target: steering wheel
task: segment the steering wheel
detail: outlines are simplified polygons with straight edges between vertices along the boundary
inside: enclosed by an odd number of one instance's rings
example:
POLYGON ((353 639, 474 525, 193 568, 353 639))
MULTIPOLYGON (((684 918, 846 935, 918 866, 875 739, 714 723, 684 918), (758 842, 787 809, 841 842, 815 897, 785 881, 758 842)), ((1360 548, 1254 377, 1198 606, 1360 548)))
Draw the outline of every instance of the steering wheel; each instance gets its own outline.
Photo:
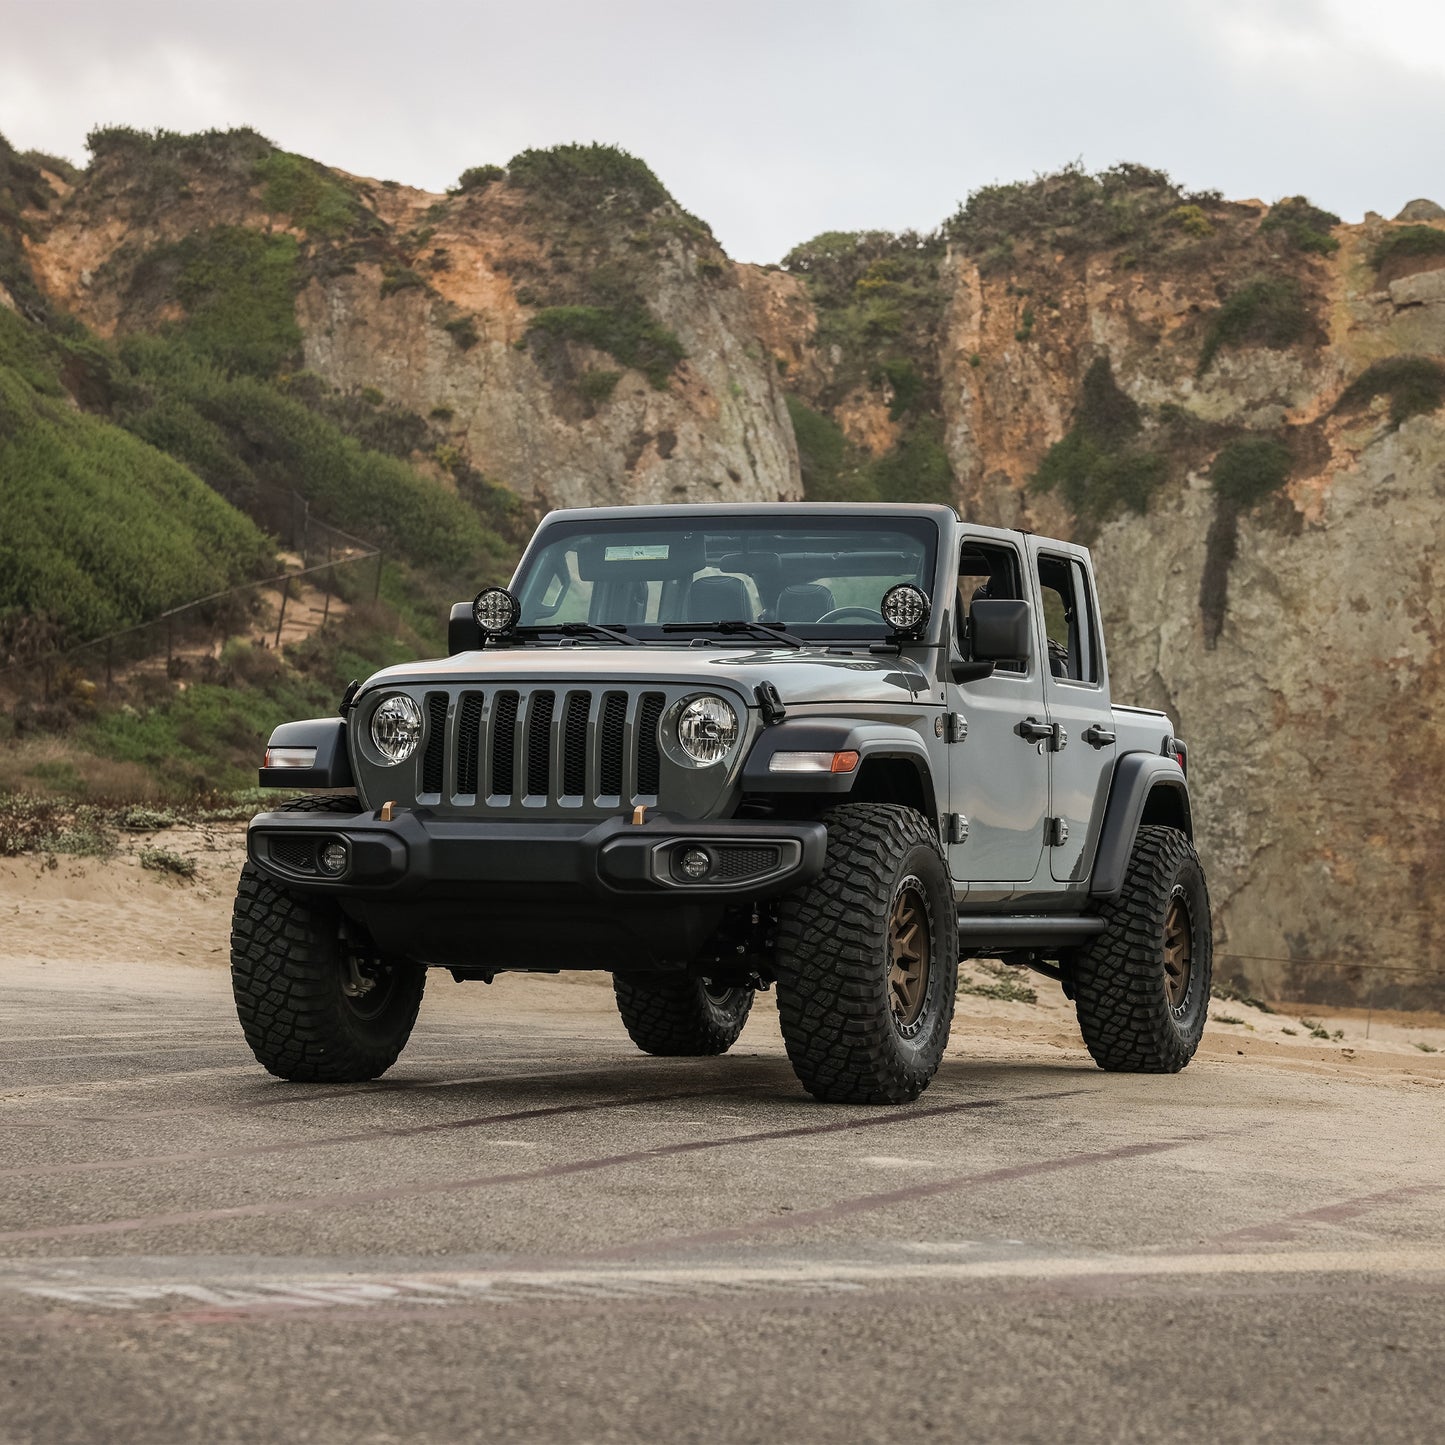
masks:
POLYGON ((817 624, 821 624, 854 620, 882 624, 884 620, 880 611, 860 606, 845 606, 836 608, 816 619, 817 624))

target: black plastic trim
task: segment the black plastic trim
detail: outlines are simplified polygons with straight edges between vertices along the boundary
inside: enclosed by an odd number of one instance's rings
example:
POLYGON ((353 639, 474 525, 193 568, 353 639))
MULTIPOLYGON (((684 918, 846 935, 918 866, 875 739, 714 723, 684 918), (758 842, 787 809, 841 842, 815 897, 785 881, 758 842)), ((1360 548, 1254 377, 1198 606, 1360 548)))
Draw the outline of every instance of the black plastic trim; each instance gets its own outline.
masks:
POLYGON ((347 723, 340 718, 330 717, 285 723, 274 729, 267 747, 316 747, 316 760, 311 768, 260 768, 259 786, 296 789, 329 789, 352 788, 356 786, 347 746, 347 723))
POLYGON ((1089 915, 1044 915, 1020 916, 971 914, 964 912, 958 916, 958 937, 960 950, 985 949, 1009 949, 1039 947, 1065 947, 1081 944, 1102 932, 1105 925, 1101 918, 1089 915))
POLYGON ((1116 766, 1095 858, 1090 891, 1094 898, 1111 901, 1120 895, 1129 860, 1148 799, 1156 789, 1169 789, 1179 795, 1185 832, 1192 840, 1193 830, 1187 780, 1174 758, 1146 752, 1131 752, 1120 758, 1116 766))
POLYGON ((799 719, 768 728, 759 737, 742 768, 741 785, 745 791, 757 793, 849 793, 868 758, 905 758, 918 769, 927 797, 933 790, 928 751, 914 732, 888 724, 856 724, 806 721, 799 719), (775 753, 796 751, 836 752, 853 750, 860 754, 859 767, 850 773, 772 773, 768 768, 775 753))

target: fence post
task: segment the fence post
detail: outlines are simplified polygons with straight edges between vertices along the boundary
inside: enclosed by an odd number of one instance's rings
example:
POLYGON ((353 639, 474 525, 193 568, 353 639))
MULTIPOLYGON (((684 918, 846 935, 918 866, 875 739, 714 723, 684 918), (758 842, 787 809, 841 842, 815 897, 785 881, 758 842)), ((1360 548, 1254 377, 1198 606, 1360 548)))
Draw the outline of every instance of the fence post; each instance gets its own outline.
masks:
POLYGON ((378 550, 376 556, 376 568, 373 598, 373 602, 376 602, 379 598, 383 564, 383 554, 381 550, 378 550))
POLYGON ((173 661, 173 617, 168 614, 166 631, 167 643, 167 673, 169 674, 173 661))
POLYGON ((274 647, 279 649, 289 590, 290 578, 288 577, 282 580, 281 597, 281 603, 278 618, 274 647))
POLYGON ((327 562, 328 572, 324 595, 323 616, 322 627, 326 627, 329 617, 329 609, 331 593, 334 586, 334 569, 331 565, 332 561, 332 543, 328 534, 327 553, 327 562))

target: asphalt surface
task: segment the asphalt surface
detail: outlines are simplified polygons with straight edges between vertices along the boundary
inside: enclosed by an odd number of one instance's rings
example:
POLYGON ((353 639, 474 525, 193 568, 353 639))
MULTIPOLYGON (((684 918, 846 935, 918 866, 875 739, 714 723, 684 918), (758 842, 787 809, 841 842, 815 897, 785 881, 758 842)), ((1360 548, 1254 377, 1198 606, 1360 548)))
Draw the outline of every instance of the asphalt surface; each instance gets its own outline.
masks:
POLYGON ((973 1041, 965 1008, 946 1067, 917 1105, 880 1109, 820 1107, 795 1085, 766 1002, 733 1053, 719 1060, 651 1060, 631 1048, 598 982, 516 978, 462 988, 435 974, 412 1045, 385 1081, 347 1088, 284 1085, 260 1071, 244 1046, 219 967, 16 969, 0 995, 0 1440, 21 1441, 362 1441, 1439 1440, 1445 1392, 1445 1123, 1440 1082, 1210 1058, 1169 1079, 1103 1075, 1079 1049, 1008 1047, 995 1031, 973 1041))

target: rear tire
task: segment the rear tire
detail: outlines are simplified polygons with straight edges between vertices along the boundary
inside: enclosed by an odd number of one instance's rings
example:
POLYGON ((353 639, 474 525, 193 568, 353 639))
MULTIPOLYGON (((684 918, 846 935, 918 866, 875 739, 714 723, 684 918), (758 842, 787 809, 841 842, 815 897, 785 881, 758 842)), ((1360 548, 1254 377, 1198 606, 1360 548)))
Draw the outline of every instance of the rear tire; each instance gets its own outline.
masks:
POLYGON ((1209 900, 1203 872, 1193 845, 1183 832, 1165 826, 1140 827, 1120 897, 1105 908, 1106 930, 1076 956, 1074 979, 1076 1012, 1085 1043, 1096 1063, 1108 1072, 1173 1073, 1185 1068, 1197 1049, 1206 1022, 1212 974, 1212 937, 1209 900))
POLYGON ((752 1005, 755 990, 746 987, 718 988, 703 979, 688 977, 616 974, 613 981, 619 1013, 630 1037, 643 1052, 662 1057, 716 1056, 726 1052, 741 1034, 752 1005))
POLYGON ((957 922, 951 881, 934 830, 917 810, 897 805, 844 804, 824 815, 829 837, 824 873, 779 904, 777 961, 779 1015, 789 1058, 802 1085, 819 1100, 850 1104, 907 1102, 924 1091, 942 1061, 954 1011, 958 967, 957 922))
POLYGON ((425 984, 425 968, 401 960, 355 959, 342 936, 342 912, 330 899, 288 891, 272 883, 248 862, 243 868, 234 906, 231 939, 232 991, 243 1030, 256 1059, 274 1076, 301 1082, 356 1082, 377 1078, 396 1061, 414 1026, 425 984))

